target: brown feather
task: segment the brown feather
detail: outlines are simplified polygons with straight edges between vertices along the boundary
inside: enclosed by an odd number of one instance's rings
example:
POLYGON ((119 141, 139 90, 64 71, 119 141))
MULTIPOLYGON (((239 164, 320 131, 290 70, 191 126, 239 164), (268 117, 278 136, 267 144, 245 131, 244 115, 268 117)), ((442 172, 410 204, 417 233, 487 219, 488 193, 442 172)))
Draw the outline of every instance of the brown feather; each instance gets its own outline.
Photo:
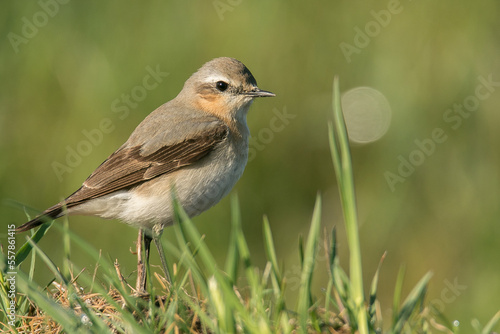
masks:
POLYGON ((137 146, 120 150, 111 155, 84 183, 82 188, 66 199, 66 205, 73 206, 73 203, 78 204, 88 199, 100 197, 119 190, 128 188, 163 174, 173 172, 182 167, 192 164, 205 156, 219 143, 227 136, 227 126, 220 126, 198 137, 189 139, 169 146, 164 146, 149 155, 143 156, 140 151, 141 146, 137 146))

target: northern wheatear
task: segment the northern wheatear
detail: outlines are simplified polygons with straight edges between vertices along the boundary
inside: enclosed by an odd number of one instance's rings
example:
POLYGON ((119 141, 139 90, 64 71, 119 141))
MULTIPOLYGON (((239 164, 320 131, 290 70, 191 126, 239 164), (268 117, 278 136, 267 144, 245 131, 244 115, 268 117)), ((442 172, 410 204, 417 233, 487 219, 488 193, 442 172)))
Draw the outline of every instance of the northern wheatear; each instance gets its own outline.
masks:
POLYGON ((186 81, 182 90, 174 99, 159 107, 144 119, 120 148, 112 154, 90 175, 79 189, 63 201, 49 208, 36 218, 18 227, 16 231, 25 231, 64 215, 92 215, 110 219, 118 219, 128 224, 139 228, 138 247, 138 274, 136 287, 137 293, 145 292, 146 280, 145 265, 142 260, 142 245, 144 241, 146 263, 149 256, 150 241, 155 240, 167 277, 168 271, 159 239, 164 227, 172 224, 174 220, 172 188, 179 203, 190 217, 195 216, 215 205, 230 191, 242 174, 248 158, 249 131, 246 121, 247 112, 254 98, 276 96, 271 92, 260 90, 254 77, 244 64, 233 58, 220 57, 206 63, 186 81))

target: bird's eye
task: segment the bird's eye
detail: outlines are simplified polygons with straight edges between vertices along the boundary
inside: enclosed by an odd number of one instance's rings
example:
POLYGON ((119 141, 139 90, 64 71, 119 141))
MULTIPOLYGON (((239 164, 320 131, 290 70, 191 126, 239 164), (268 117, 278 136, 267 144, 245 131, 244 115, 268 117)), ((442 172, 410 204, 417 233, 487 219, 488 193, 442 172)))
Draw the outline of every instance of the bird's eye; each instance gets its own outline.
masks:
POLYGON ((227 83, 223 81, 220 81, 216 82, 216 87, 219 91, 223 92, 224 91, 228 88, 228 83, 227 83))

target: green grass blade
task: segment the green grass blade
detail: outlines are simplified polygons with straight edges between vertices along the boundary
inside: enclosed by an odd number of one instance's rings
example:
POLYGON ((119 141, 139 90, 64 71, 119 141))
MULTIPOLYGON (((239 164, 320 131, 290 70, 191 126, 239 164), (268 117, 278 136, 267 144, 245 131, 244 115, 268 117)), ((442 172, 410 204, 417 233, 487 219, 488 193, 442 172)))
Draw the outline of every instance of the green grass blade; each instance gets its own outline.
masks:
MULTIPOLYGON (((31 251, 32 249, 32 245, 31 243, 27 241, 26 243, 22 245, 16 253, 16 257, 15 262, 18 267, 23 261, 24 261, 31 251)), ((53 221, 49 222, 51 223, 46 223, 42 224, 38 230, 36 232, 31 238, 34 244, 38 243, 52 225, 53 221)))
MULTIPOLYGON (((193 252, 190 248, 190 243, 186 239, 184 233, 179 224, 175 223, 173 227, 181 253, 179 257, 178 266, 180 267, 184 267, 191 272, 195 280, 198 284, 198 288, 200 289, 202 294, 207 295, 208 293, 208 280, 199 265, 195 260, 193 252)), ((164 244, 164 248, 170 253, 176 252, 174 245, 168 244, 164 244)), ((173 283, 175 287, 179 287, 174 278, 173 283)))
POLYGON ((429 272, 422 278, 412 290, 404 301, 400 311, 397 316, 396 322, 393 328, 393 333, 401 333, 402 330, 405 323, 410 317, 416 311, 419 304, 422 304, 427 290, 427 286, 429 281, 433 274, 429 272))
POLYGON ((62 225, 63 225, 63 242, 64 248, 63 267, 62 265, 63 271, 62 273, 69 281, 71 273, 70 275, 71 270, 70 265, 71 245, 69 233, 67 233, 69 230, 69 223, 67 219, 67 217, 65 217, 65 218, 62 225))
MULTIPOLYGON (((336 230, 333 226, 332 231, 330 238, 325 237, 325 249, 327 250, 328 262, 328 267, 329 279, 326 290, 325 295, 325 323, 329 316, 330 308, 330 304, 333 300, 332 297, 333 289, 335 285, 334 282, 333 272, 334 268, 334 262, 336 259, 336 230)), ((325 234, 326 236, 326 229, 325 234)), ((333 302, 334 305, 336 304, 333 302)))
POLYGON ((277 281, 280 282, 282 281, 280 271, 278 265, 272 233, 270 227, 269 221, 267 217, 268 216, 264 216, 263 223, 263 232, 265 244, 265 249, 267 257, 270 262, 272 266, 273 273, 277 281))
POLYGON ((333 126, 329 127, 330 148, 333 162, 338 182, 345 223, 350 256, 350 276, 352 292, 351 299, 355 306, 356 318, 356 326, 361 334, 368 334, 368 325, 367 312, 364 303, 364 297, 361 254, 359 236, 355 192, 348 136, 342 111, 338 77, 335 77, 333 88, 333 126))
POLYGON ((30 243, 32 247, 35 251, 45 263, 54 274, 59 281, 63 282, 64 285, 67 286, 69 282, 62 274, 58 269, 54 262, 39 248, 37 244, 29 238, 27 237, 28 242, 30 243))
POLYGON ((320 236, 321 218, 321 213, 322 205, 319 193, 317 196, 310 229, 306 244, 303 257, 303 266, 301 276, 300 286, 297 306, 300 325, 303 332, 307 332, 307 322, 309 318, 309 307, 310 309, 312 299, 311 294, 311 287, 317 252, 317 249, 320 236))
POLYGON ((250 304, 254 307, 250 307, 250 312, 252 312, 255 319, 251 322, 258 326, 257 332, 262 333, 268 333, 270 330, 266 322, 261 320, 265 317, 267 317, 265 308, 263 302, 263 287, 257 273, 257 269, 252 266, 249 248, 244 235, 241 224, 241 217, 238 199, 236 195, 231 196, 231 202, 232 224, 235 230, 239 256, 244 266, 246 276, 250 284, 251 292, 250 304))
POLYGON ((377 290, 380 270, 383 262, 387 253, 385 251, 381 258, 378 266, 372 281, 370 292, 370 295, 368 308, 370 324, 373 324, 375 321, 376 311, 376 307, 375 303, 377 298, 377 290))
MULTIPOLYGON (((179 204, 177 200, 174 200, 174 210, 178 216, 179 222, 178 226, 188 242, 192 243, 194 247, 198 250, 199 259, 210 274, 210 275, 215 277, 218 287, 223 294, 226 307, 231 310, 231 314, 237 313, 247 327, 244 328, 249 332, 254 333, 259 332, 256 324, 251 317, 249 313, 241 303, 236 295, 235 295, 232 284, 230 284, 225 276, 221 274, 217 267, 216 262, 203 239, 185 212, 179 204)), ((239 247, 241 256, 246 256, 241 253, 241 247, 239 247)))
MULTIPOLYGON (((339 152, 339 148, 337 140, 335 134, 335 130, 334 126, 332 122, 328 122, 328 128, 329 144, 333 163, 335 172, 337 173, 342 172, 341 164, 340 162, 341 160, 339 152)), ((339 185, 339 188, 342 184, 343 180, 341 176, 342 175, 337 175, 337 181, 339 185)))
POLYGON ((238 237, 237 232, 237 220, 232 218, 232 226, 227 255, 225 266, 225 271, 228 275, 230 279, 232 284, 235 284, 238 272, 239 266, 239 256, 237 237, 238 237))
POLYGON ((177 201, 174 201, 174 209, 178 214, 180 220, 179 221, 178 225, 186 243, 192 244, 198 251, 197 253, 201 261, 209 271, 212 275, 217 269, 216 262, 205 243, 203 241, 202 237, 190 219, 184 211, 177 201))
POLYGON ((345 308, 349 315, 349 318, 355 320, 355 306, 351 298, 351 284, 349 279, 342 267, 340 266, 339 261, 337 254, 336 228, 332 229, 332 240, 330 248, 330 274, 330 280, 337 293, 341 303, 345 308))
POLYGON ((337 259, 337 246, 336 231, 336 227, 332 228, 331 239, 331 243, 329 249, 329 268, 332 273, 334 263, 337 259))
POLYGON ((393 310, 393 328, 396 324, 398 319, 398 315, 400 306, 402 291, 405 273, 405 266, 401 265, 396 281, 394 290, 393 301, 392 312, 393 310))
POLYGON ((223 295, 217 280, 213 275, 209 280, 208 284, 209 288, 210 296, 210 302, 212 306, 216 311, 215 313, 218 319, 218 325, 221 332, 226 333, 232 333, 236 331, 235 325, 233 317, 232 312, 226 305, 223 295))
MULTIPOLYGON (((18 307, 17 312, 20 314, 26 314, 28 311, 30 307, 30 303, 28 299, 24 296, 19 296, 18 301, 18 307)), ((33 280, 35 270, 36 260, 36 254, 35 252, 31 252, 31 256, 30 267, 28 277, 31 280, 33 280)), ((31 236, 32 238, 35 232, 36 231, 32 230, 31 229, 31 236)))
POLYGON ((259 280, 254 271, 252 265, 248 245, 244 236, 241 224, 241 219, 239 205, 237 196, 231 196, 231 202, 232 224, 235 230, 238 249, 239 254, 244 266, 245 271, 247 278, 248 278, 252 288, 256 290, 258 283, 259 285, 259 280))
POLYGON ((493 333, 493 330, 496 325, 500 320, 500 311, 496 313, 492 318, 485 326, 481 332, 481 334, 488 334, 493 333))
POLYGON ((208 327, 211 333, 217 333, 217 329, 216 324, 212 321, 211 317, 204 308, 202 308, 199 304, 194 301, 192 297, 188 295, 182 288, 179 292, 179 297, 188 305, 200 319, 203 327, 208 327))
MULTIPOLYGON (((29 274, 29 278, 33 280, 35 268, 36 262, 36 256, 35 252, 32 252, 31 255, 30 267, 29 274)), ((34 231, 32 229, 31 231, 31 239, 33 240, 34 235, 34 231)), ((31 245, 30 246, 31 248, 31 245)))
POLYGON ((299 246, 298 244, 299 252, 299 259, 301 268, 305 267, 304 266, 304 245, 303 236, 301 235, 299 235, 299 246))
POLYGON ((273 320, 275 323, 279 323, 280 314, 286 309, 285 296, 285 283, 283 280, 281 272, 278 265, 277 257, 272 234, 268 218, 264 215, 263 222, 263 231, 265 246, 266 255, 269 262, 271 266, 272 274, 271 280, 272 284, 273 291, 275 298, 273 305, 274 315, 273 320))

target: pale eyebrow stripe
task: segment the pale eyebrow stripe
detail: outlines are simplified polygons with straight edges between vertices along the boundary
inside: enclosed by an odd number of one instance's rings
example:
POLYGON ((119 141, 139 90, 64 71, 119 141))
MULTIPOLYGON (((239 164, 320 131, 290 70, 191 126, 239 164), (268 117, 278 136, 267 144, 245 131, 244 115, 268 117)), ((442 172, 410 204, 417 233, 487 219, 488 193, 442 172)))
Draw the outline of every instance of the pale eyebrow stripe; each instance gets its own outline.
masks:
POLYGON ((202 81, 207 82, 211 82, 209 83, 220 81, 224 81, 229 83, 230 80, 226 77, 218 75, 212 75, 207 77, 202 81))

